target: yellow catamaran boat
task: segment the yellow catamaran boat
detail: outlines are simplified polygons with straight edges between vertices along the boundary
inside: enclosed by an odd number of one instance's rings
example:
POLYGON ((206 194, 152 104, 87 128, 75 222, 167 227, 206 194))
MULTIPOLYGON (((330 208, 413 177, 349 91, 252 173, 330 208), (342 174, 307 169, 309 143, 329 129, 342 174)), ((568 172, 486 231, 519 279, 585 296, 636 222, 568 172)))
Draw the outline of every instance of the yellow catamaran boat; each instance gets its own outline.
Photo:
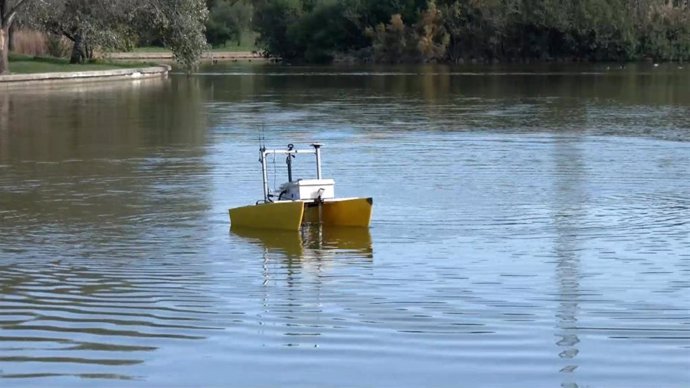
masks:
POLYGON ((370 223, 373 203, 372 198, 336 198, 334 190, 335 183, 333 179, 322 179, 321 174, 321 165, 320 144, 314 142, 312 150, 298 150, 290 143, 286 150, 267 150, 263 145, 260 149, 260 160, 262 167, 263 190, 264 198, 253 205, 228 209, 232 228, 254 228, 284 230, 298 230, 305 224, 317 224, 325 226, 368 227, 370 223), (268 172, 267 159, 269 155, 286 155, 288 182, 282 185, 277 193, 270 191, 268 181, 268 172), (316 179, 301 179, 293 180, 292 173, 292 159, 299 154, 315 154, 316 168, 316 179))

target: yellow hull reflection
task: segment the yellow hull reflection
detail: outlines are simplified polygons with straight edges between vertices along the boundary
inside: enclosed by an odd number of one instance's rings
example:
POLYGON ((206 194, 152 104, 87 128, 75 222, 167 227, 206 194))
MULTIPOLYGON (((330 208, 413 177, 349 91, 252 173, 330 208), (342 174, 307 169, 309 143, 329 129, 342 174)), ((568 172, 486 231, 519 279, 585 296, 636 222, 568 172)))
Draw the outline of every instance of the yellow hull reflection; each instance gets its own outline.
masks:
POLYGON ((294 201, 275 202, 229 209, 230 220, 233 227, 285 230, 298 231, 303 224, 321 224, 325 226, 354 227, 366 228, 370 225, 373 203, 372 198, 347 198, 343 199, 329 199, 320 204, 312 202, 294 201))
POLYGON ((365 257, 371 258, 373 254, 371 237, 369 229, 365 228, 313 226, 306 227, 300 231, 280 231, 250 228, 245 228, 233 226, 231 232, 236 235, 256 243, 269 250, 281 252, 290 257, 308 258, 313 257, 323 257, 317 252, 326 252, 334 250, 344 250, 357 252, 365 257))

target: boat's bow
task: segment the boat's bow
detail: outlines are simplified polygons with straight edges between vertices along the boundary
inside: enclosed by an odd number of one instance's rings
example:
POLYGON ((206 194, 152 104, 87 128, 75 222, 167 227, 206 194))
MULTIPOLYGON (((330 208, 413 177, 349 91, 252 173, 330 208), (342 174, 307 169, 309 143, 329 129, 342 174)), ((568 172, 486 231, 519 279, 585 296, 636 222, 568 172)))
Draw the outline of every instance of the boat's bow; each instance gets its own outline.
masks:
POLYGON ((284 202, 265 203, 229 209, 229 214, 232 225, 238 227, 257 228, 287 230, 299 230, 302 223, 304 204, 300 201, 288 201, 284 202))

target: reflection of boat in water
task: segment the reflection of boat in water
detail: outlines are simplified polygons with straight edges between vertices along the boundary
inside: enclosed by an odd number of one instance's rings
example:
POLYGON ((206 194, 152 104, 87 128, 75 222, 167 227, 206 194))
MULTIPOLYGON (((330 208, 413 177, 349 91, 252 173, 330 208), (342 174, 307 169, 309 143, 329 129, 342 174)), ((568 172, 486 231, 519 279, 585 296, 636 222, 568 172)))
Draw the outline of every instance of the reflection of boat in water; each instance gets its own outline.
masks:
POLYGON ((331 252, 351 252, 367 258, 373 258, 372 241, 368 228, 338 227, 318 226, 314 225, 305 227, 298 231, 290 231, 270 230, 255 228, 245 228, 233 226, 231 230, 234 234, 255 243, 259 244, 267 250, 274 250, 290 256, 303 257, 322 257, 331 252))
POLYGON ((368 228, 370 222, 373 202, 371 198, 336 198, 334 191, 335 182, 331 179, 322 179, 321 175, 320 152, 320 144, 315 143, 312 150, 296 150, 291 143, 286 150, 267 150, 263 145, 260 149, 260 161, 262 165, 263 190, 264 198, 253 205, 229 209, 229 214, 232 226, 237 227, 298 231, 303 225, 316 224, 327 226, 368 228), (267 159, 268 155, 286 155, 288 182, 282 185, 277 192, 271 192, 269 188, 267 159), (298 154, 314 154, 316 161, 316 179, 301 179, 293 180, 292 173, 292 160, 298 154))

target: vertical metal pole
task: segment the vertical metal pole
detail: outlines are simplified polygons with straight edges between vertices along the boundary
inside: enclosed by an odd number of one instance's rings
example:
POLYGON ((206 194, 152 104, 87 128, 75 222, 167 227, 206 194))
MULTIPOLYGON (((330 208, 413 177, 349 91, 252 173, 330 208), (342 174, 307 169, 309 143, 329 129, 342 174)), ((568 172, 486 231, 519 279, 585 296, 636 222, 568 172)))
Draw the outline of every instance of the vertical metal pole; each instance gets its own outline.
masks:
POLYGON ((292 165, 291 156, 292 155, 288 154, 286 159, 288 176, 288 182, 292 182, 292 165))
POLYGON ((267 172, 266 159, 266 151, 265 147, 261 147, 260 150, 260 160, 262 167, 263 190, 264 197, 264 201, 267 202, 269 201, 268 174, 267 172))
POLYGON ((286 160, 288 175, 288 182, 292 182, 293 181, 292 176, 292 158, 294 156, 290 153, 294 148, 293 144, 288 144, 288 151, 286 160))
MULTIPOLYGON (((321 144, 317 143, 312 144, 315 150, 316 168, 316 178, 321 180, 321 165, 320 150, 321 144)), ((323 212, 323 207, 321 198, 319 195, 318 202, 318 231, 319 235, 318 236, 320 242, 322 239, 322 234, 323 212)))
POLYGON ((313 143, 312 146, 315 150, 316 164, 316 177, 317 179, 321 179, 321 167, 320 150, 321 144, 317 143, 313 143))

